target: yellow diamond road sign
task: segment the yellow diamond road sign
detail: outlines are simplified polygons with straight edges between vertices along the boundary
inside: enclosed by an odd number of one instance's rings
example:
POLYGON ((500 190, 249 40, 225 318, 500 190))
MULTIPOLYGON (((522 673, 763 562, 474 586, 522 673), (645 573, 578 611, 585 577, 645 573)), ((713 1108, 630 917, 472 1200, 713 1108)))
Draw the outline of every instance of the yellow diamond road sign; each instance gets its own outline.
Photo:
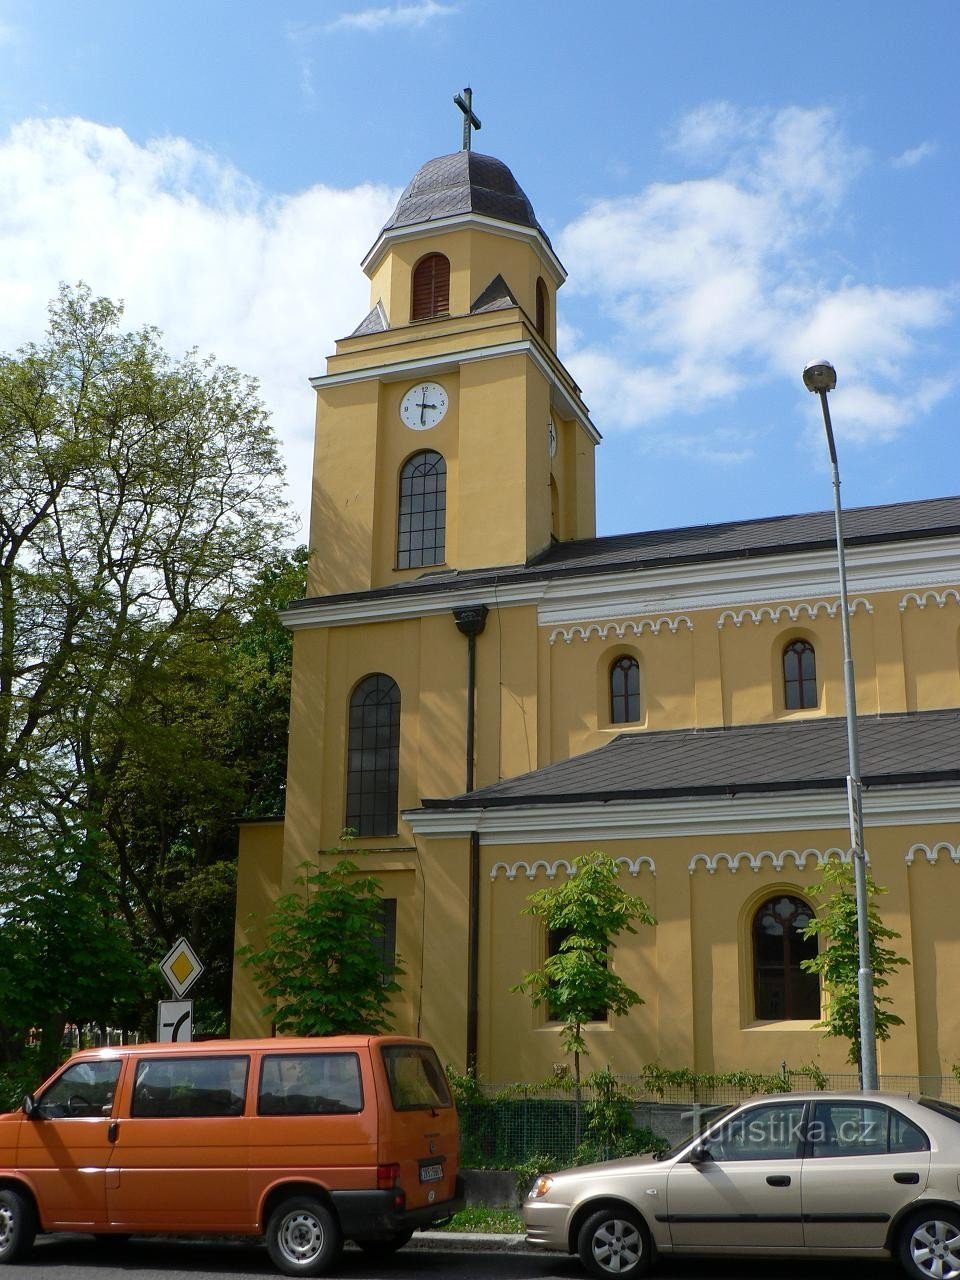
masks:
POLYGON ((163 974, 175 995, 182 998, 203 972, 204 967, 186 940, 182 937, 174 945, 161 962, 160 967, 163 974))

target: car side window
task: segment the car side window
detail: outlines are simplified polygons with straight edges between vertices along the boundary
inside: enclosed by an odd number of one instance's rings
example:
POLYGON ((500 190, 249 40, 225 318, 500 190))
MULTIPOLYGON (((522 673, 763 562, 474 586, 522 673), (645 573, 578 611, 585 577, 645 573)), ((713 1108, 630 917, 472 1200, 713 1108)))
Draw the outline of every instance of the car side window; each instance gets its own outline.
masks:
POLYGON ((925 1134, 902 1114, 885 1106, 848 1100, 817 1102, 809 1132, 812 1157, 853 1157, 927 1150, 929 1145, 925 1134))
POLYGON ((262 1061, 258 1099, 258 1115, 310 1115, 356 1113, 362 1110, 362 1093, 359 1060, 355 1053, 343 1052, 265 1055, 262 1061))
POLYGON ((77 1118, 110 1115, 121 1063, 119 1059, 86 1061, 69 1065, 37 1100, 36 1113, 45 1118, 77 1118))
POLYGON ((131 1112, 132 1116, 153 1118, 239 1116, 243 1113, 249 1060, 246 1056, 217 1055, 208 1057, 196 1056, 180 1058, 162 1057, 141 1059, 137 1065, 131 1112))
POLYGON ((703 1144, 712 1159, 718 1161, 770 1160, 795 1158, 799 1155, 804 1104, 799 1103, 761 1105, 733 1115, 710 1134, 703 1144))

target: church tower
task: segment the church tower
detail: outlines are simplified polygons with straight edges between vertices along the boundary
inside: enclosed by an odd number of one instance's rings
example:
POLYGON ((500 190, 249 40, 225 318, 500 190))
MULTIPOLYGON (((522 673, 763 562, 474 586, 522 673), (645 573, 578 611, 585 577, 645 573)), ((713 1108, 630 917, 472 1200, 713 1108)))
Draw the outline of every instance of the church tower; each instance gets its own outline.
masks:
POLYGON ((308 593, 315 596, 383 588, 426 573, 524 564, 555 542, 595 536, 594 449, 599 439, 578 388, 556 355, 556 299, 566 274, 527 198, 505 163, 466 149, 430 160, 416 173, 362 264, 371 282, 371 311, 353 333, 337 343, 326 374, 311 380, 318 397, 310 543, 316 551, 308 593))

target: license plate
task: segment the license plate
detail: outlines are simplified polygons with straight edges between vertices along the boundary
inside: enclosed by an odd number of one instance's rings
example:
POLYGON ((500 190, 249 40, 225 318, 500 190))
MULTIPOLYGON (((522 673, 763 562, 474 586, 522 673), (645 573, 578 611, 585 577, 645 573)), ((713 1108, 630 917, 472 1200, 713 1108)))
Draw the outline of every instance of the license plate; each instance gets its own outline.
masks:
POLYGON ((420 1181, 425 1183, 442 1180, 443 1176, 443 1166, 440 1164, 431 1164, 421 1166, 419 1172, 420 1181))

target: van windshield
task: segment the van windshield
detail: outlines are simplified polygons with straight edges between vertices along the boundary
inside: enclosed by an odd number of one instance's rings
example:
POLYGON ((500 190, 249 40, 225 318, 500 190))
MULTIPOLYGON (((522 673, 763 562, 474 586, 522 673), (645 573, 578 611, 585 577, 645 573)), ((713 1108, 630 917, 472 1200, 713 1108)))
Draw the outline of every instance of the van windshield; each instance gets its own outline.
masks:
POLYGON ((393 1104, 395 1110, 431 1109, 451 1107, 451 1099, 445 1076, 435 1053, 425 1045, 386 1045, 381 1049, 393 1104))

